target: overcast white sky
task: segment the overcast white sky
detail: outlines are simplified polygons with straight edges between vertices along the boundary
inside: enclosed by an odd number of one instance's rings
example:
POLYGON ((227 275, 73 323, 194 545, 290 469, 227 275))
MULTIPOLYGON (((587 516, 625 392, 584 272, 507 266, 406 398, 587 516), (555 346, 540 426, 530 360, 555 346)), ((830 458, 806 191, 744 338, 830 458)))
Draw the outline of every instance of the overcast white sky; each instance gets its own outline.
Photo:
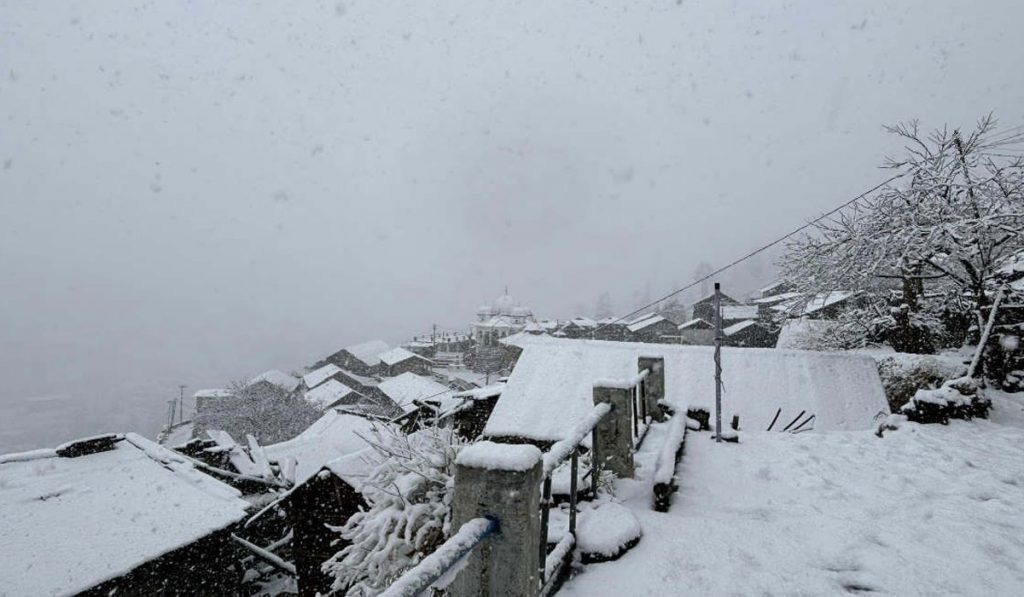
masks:
POLYGON ((0 451, 126 425, 151 428, 178 383, 206 387, 268 368, 296 368, 344 344, 378 336, 393 343, 436 324, 465 327, 476 306, 499 295, 504 285, 541 315, 566 317, 607 289, 621 310, 649 283, 655 295, 690 279, 699 260, 721 264, 884 179, 877 166, 892 148, 880 125, 916 117, 928 125, 970 126, 984 112, 995 111, 1006 128, 1024 122, 1023 3, 1011 1, 763 2, 688 0, 613 2, 244 2, 0 0, 0 451), (27 432, 23 416, 43 422, 46 433, 27 432))

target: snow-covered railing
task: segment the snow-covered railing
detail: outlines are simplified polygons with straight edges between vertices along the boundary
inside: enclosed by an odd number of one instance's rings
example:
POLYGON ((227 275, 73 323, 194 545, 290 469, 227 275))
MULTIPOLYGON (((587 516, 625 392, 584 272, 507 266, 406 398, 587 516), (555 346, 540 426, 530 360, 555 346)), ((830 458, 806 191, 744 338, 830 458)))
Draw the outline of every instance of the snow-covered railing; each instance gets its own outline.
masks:
POLYGON ((490 518, 475 518, 463 524, 457 532, 433 552, 404 574, 386 590, 379 597, 412 597, 425 591, 447 572, 459 564, 479 544, 498 529, 498 521, 490 518))
POLYGON ((585 437, 591 434, 599 422, 612 411, 612 407, 609 403, 596 404, 591 412, 572 429, 568 436, 557 442, 543 455, 543 474, 539 555, 541 582, 543 587, 542 594, 546 594, 562 571, 563 566, 568 559, 575 544, 577 504, 578 500, 578 461, 581 445, 585 437), (552 474, 565 460, 570 460, 569 517, 567 530, 551 554, 547 554, 547 543, 550 509, 552 505, 552 474))

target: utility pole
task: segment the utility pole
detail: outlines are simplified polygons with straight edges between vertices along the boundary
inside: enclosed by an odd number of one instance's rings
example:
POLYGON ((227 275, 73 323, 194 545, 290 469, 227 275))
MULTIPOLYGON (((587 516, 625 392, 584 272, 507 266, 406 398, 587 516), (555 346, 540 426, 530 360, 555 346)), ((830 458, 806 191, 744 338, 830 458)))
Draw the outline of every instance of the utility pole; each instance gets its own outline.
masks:
POLYGON ((714 343, 715 381, 715 439, 716 443, 722 442, 721 433, 721 404, 722 384, 721 349, 723 337, 721 310, 721 300, 720 283, 716 282, 714 286, 714 305, 715 315, 714 319, 715 331, 714 343))
POLYGON ((179 424, 183 422, 183 394, 184 390, 187 386, 185 385, 179 385, 179 424))

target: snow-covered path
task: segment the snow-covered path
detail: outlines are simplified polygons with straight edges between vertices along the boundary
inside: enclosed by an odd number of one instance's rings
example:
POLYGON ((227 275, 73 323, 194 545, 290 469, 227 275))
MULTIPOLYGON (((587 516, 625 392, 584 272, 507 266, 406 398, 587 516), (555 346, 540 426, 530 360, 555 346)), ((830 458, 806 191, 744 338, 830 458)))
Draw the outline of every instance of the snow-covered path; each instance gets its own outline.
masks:
MULTIPOLYGON (((869 432, 840 432, 789 434, 745 433, 740 445, 715 445, 706 433, 691 433, 680 468, 681 486, 669 514, 651 511, 648 481, 625 481, 618 492, 639 517, 645 534, 639 545, 618 561, 588 566, 562 589, 564 595, 815 595, 860 593, 898 595, 1024 595, 1024 421, 1020 406, 1005 399, 997 403, 993 421, 953 422, 949 427, 908 425, 879 439, 869 432)), ((644 447, 647 452, 662 439, 655 434, 644 447)))

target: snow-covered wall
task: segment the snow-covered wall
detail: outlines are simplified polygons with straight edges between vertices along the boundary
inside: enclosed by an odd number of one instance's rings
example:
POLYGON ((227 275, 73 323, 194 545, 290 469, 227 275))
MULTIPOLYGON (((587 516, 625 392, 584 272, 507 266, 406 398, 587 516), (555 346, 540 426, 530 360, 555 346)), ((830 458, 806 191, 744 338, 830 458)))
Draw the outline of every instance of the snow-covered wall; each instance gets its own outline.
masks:
MULTIPOLYGON (((508 341, 524 350, 483 432, 490 437, 515 436, 553 442, 564 438, 577 422, 592 410, 593 381, 600 378, 624 378, 636 375, 639 356, 662 356, 665 360, 666 400, 680 408, 695 407, 713 410, 714 402, 713 347, 561 339, 520 335, 508 341)), ((877 412, 889 410, 873 359, 855 354, 744 348, 724 348, 722 357, 724 386, 723 421, 729 421, 734 413, 740 416, 741 429, 765 430, 781 407, 779 422, 783 427, 802 410, 816 415, 814 426, 818 429, 869 429, 877 412)))

